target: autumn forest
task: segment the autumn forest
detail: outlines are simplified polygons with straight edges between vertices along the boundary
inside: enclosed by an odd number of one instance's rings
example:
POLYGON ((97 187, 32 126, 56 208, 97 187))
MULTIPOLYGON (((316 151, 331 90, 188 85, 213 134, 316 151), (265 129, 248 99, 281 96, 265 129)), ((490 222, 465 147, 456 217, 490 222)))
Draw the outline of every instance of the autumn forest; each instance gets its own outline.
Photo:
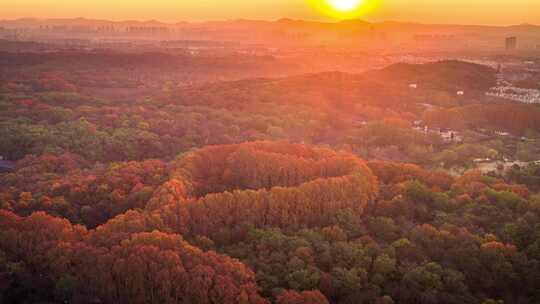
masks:
MULTIPOLYGON (((420 63, 394 62, 380 67, 352 68, 360 54, 344 58, 352 69, 336 69, 310 64, 322 58, 306 56, 305 61, 274 53, 256 54, 222 45, 187 48, 163 48, 163 42, 143 42, 127 50, 122 47, 81 47, 76 40, 70 45, 0 40, 0 303, 151 304, 521 304, 540 302, 540 106, 485 94, 506 76, 500 67, 473 61, 468 54, 420 63)), ((528 55, 481 55, 496 60, 537 60, 528 55)), ((527 70, 531 77, 516 80, 512 85, 535 84, 536 74, 527 70)), ((287 52, 304 52, 292 47, 287 52)))

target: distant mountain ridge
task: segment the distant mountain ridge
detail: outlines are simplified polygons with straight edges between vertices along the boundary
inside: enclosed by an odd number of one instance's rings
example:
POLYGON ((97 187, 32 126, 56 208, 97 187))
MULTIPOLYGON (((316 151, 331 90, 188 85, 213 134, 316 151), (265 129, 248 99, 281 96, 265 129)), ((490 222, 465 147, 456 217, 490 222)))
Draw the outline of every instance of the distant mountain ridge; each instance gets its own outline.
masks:
POLYGON ((128 20, 116 21, 101 19, 75 18, 48 18, 44 19, 34 18, 9 19, 0 20, 0 26, 25 26, 29 27, 43 25, 97 26, 109 26, 113 25, 122 26, 162 26, 166 27, 185 26, 203 26, 222 25, 251 26, 255 25, 262 26, 281 26, 285 25, 289 26, 310 27, 338 27, 343 26, 356 27, 375 26, 389 28, 398 26, 411 28, 412 27, 462 28, 491 29, 508 29, 531 30, 540 30, 540 25, 528 24, 522 24, 507 26, 473 25, 447 24, 428 24, 412 22, 398 22, 394 21, 370 22, 358 19, 333 22, 315 21, 285 18, 274 20, 239 19, 231 20, 221 20, 197 22, 189 22, 185 21, 173 22, 165 22, 157 20, 128 20))

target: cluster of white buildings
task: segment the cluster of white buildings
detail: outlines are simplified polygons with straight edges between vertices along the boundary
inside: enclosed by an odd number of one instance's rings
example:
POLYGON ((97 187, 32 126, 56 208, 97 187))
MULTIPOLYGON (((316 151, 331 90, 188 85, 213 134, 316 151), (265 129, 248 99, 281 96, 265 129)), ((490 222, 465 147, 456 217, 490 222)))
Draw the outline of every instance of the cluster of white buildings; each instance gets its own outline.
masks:
POLYGON ((490 89, 486 94, 488 96, 503 98, 520 102, 531 104, 535 104, 540 103, 540 90, 520 88, 511 86, 499 86, 490 89))
MULTIPOLYGON (((486 96, 497 97, 530 104, 535 104, 540 103, 540 90, 523 88, 513 86, 511 82, 507 81, 504 77, 503 73, 497 73, 497 86, 492 88, 487 92, 486 91, 486 96)), ((530 64, 528 61, 526 64, 530 64)))

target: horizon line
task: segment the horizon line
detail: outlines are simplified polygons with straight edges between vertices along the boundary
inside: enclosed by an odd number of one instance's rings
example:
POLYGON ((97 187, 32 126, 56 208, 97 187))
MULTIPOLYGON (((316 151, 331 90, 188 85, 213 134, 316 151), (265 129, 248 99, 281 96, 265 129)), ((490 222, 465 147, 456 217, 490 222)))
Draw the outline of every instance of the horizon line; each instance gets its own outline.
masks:
POLYGON ((315 23, 330 24, 336 24, 353 21, 362 22, 373 24, 395 23, 402 24, 412 24, 430 26, 450 26, 503 27, 529 26, 536 27, 540 27, 540 24, 527 23, 527 22, 522 23, 501 25, 487 24, 470 24, 448 23, 427 23, 415 21, 402 21, 392 20, 372 21, 358 18, 335 20, 322 20, 284 17, 269 19, 256 19, 244 18, 193 20, 189 21, 183 20, 179 20, 175 21, 171 20, 166 21, 158 19, 122 19, 92 18, 78 16, 80 17, 22 17, 10 19, 1 18, 0 22, 12 22, 28 20, 43 21, 64 20, 62 21, 74 20, 97 21, 101 22, 120 23, 132 22, 145 23, 154 22, 169 25, 177 25, 182 23, 195 24, 200 24, 216 22, 236 22, 241 21, 264 22, 270 22, 291 21, 315 23))

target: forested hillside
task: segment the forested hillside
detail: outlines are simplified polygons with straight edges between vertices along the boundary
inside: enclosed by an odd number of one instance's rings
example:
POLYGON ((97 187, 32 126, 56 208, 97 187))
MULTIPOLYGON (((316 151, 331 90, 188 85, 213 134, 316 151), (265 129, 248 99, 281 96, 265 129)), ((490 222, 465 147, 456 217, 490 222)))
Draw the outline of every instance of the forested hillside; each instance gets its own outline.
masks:
POLYGON ((467 62, 448 60, 450 61, 435 62, 419 65, 399 63, 390 66, 379 71, 368 72, 367 74, 371 77, 387 80, 389 82, 397 82, 406 85, 413 83, 417 84, 421 87, 444 91, 454 94, 458 90, 466 91, 481 95, 487 90, 496 85, 495 71, 489 67, 467 62))
POLYGON ((530 303, 539 299, 539 241, 537 236, 540 219, 540 197, 531 193, 524 187, 474 172, 455 178, 441 172, 430 172, 413 165, 381 162, 365 162, 348 153, 281 142, 255 142, 236 145, 214 146, 190 152, 167 164, 157 161, 121 163, 108 166, 92 165, 73 155, 30 157, 19 162, 17 171, 1 176, 3 209, 0 214, 2 299, 8 302, 14 299, 60 301, 122 303, 390 303, 492 303, 488 299, 503 300, 507 303, 530 303))
POLYGON ((314 107, 329 107, 341 109, 348 109, 353 106, 391 107, 396 111, 413 111, 415 104, 423 101, 444 106, 459 105, 462 101, 455 95, 458 90, 466 91, 471 97, 480 98, 490 87, 495 86, 495 71, 488 67, 457 61, 444 61, 422 65, 396 64, 380 70, 367 72, 362 74, 351 74, 339 72, 332 72, 288 77, 281 79, 273 79, 247 80, 198 86, 190 89, 173 92, 172 100, 188 104, 203 103, 208 105, 245 110, 262 103, 292 104, 308 105, 314 107), (417 90, 409 88, 409 84, 417 84, 417 90))
POLYGON ((479 65, 453 61, 416 65, 400 64, 362 74, 327 72, 284 77, 240 79, 273 70, 274 59, 247 56, 241 63, 232 57, 193 57, 185 55, 67 51, 63 53, 0 53, 0 140, 0 303, 240 304, 418 304, 524 304, 540 302, 540 164, 534 162, 540 153, 538 108, 533 105, 517 105, 484 96, 484 91, 494 84, 495 70, 479 65), (499 163, 488 173, 470 169, 487 158, 499 163))
MULTIPOLYGON (((226 144, 257 140, 284 140, 328 145, 341 148, 346 144, 355 150, 380 146, 397 146, 400 159, 416 162, 426 158, 431 146, 439 146, 436 134, 422 134, 411 129, 413 122, 423 119, 434 127, 462 127, 463 121, 453 115, 437 114, 459 108, 465 101, 454 93, 456 88, 466 90, 468 103, 480 102, 481 90, 490 84, 494 71, 478 65, 450 61, 423 65, 397 65, 378 71, 358 75, 334 72, 270 79, 253 79, 188 85, 178 88, 171 84, 178 80, 165 71, 154 78, 153 61, 151 55, 127 55, 126 59, 117 54, 80 55, 72 54, 74 61, 63 62, 64 66, 56 67, 45 58, 34 55, 32 60, 25 58, 4 58, 10 67, 3 76, 6 80, 0 88, 0 150, 5 157, 16 161, 29 154, 74 152, 92 161, 110 162, 154 158, 172 159, 181 152, 211 144, 226 144), (134 60, 132 56, 143 58, 134 71, 126 73, 126 65, 134 60), (149 77, 141 76, 140 66, 147 66, 145 72, 149 77), (418 89, 408 88, 411 82, 417 82, 418 89), (442 82, 446 74, 451 76, 452 81, 442 82), (80 57, 85 59, 80 62, 75 60, 80 57), (441 116, 447 120, 436 119, 441 116)), ((532 106, 523 106, 513 117, 523 123, 509 125, 508 121, 492 120, 490 126, 494 129, 522 133, 529 129, 538 130, 532 106)), ((497 112, 498 103, 482 104, 470 106, 497 112)), ((185 67, 181 73, 192 75, 185 67)), ((472 124, 476 121, 473 117, 466 122, 472 124)), ((366 158, 371 153, 362 152, 366 158)))

